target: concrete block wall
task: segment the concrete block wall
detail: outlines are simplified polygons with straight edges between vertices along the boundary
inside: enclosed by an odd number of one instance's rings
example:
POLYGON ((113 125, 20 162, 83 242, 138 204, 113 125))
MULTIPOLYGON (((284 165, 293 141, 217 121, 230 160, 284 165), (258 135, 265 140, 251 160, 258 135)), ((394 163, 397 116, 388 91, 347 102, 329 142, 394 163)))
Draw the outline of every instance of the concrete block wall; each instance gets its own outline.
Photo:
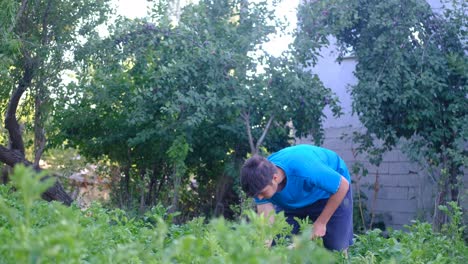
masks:
MULTIPOLYGON (((364 203, 367 209, 367 215, 373 212, 375 214, 374 223, 382 221, 388 227, 395 229, 401 229, 406 225, 411 224, 413 220, 432 222, 437 186, 429 173, 414 163, 398 148, 384 154, 382 163, 377 167, 371 164, 365 155, 356 155, 355 150, 357 146, 349 139, 349 135, 357 129, 352 126, 332 127, 325 128, 325 139, 322 146, 337 152, 345 161, 350 171, 353 184, 354 195, 358 189, 363 192, 367 198, 364 203), (354 173, 352 169, 355 164, 360 164, 368 170, 368 176, 354 173)), ((461 205, 464 210, 465 221, 468 221, 468 189, 461 189, 461 205)), ((313 144, 309 138, 296 139, 296 144, 313 144)), ((468 175, 466 172, 463 178, 464 186, 468 186, 468 175)))
MULTIPOLYGON (((416 220, 431 221, 434 205, 435 190, 436 186, 432 181, 426 172, 410 161, 401 150, 396 149, 384 154, 383 161, 379 167, 371 164, 365 155, 356 155, 356 145, 352 143, 348 135, 355 130, 351 125, 346 127, 329 127, 325 129, 325 133, 326 137, 322 146, 337 152, 345 161, 351 173, 355 194, 358 189, 364 193, 367 198, 364 203, 367 209, 368 216, 373 212, 375 216, 374 222, 383 222, 386 227, 390 227, 394 229, 402 229, 404 225, 411 224, 411 220, 416 220), (352 167, 357 164, 360 164, 367 169, 369 175, 363 176, 352 172, 352 167)), ((312 144, 311 139, 297 139, 296 144, 312 144)))

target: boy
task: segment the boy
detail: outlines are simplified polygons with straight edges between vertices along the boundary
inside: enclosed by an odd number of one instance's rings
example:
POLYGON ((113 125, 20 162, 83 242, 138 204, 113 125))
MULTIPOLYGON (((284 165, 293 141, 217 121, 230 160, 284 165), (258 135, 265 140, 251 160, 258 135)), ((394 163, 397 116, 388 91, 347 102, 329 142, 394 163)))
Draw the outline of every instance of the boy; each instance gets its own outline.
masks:
POLYGON ((280 150, 266 158, 256 155, 248 159, 244 164, 241 170, 241 185, 246 194, 255 198, 258 213, 267 215, 276 208, 284 211, 288 223, 293 226, 292 234, 298 234, 299 226, 293 217, 304 218, 309 217, 314 223, 312 238, 323 237, 324 246, 330 250, 346 251, 352 243, 353 233, 353 207, 349 172, 343 160, 334 151, 311 145, 297 145, 280 150))

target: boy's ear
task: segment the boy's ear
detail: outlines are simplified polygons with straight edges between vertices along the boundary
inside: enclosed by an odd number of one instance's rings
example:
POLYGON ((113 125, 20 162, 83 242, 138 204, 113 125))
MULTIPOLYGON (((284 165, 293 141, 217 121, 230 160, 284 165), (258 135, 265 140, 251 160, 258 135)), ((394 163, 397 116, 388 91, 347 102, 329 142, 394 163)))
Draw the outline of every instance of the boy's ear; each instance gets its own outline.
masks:
POLYGON ((273 180, 277 182, 278 182, 280 177, 279 173, 274 173, 273 176, 273 180))

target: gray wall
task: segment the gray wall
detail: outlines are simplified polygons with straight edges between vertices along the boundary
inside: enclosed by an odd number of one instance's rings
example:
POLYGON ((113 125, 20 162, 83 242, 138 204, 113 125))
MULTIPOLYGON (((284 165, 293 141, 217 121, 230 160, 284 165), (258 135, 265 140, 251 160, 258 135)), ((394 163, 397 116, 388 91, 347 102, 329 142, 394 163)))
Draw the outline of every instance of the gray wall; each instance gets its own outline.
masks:
MULTIPOLYGON (((384 154, 383 161, 379 167, 374 166, 370 164, 366 156, 356 155, 356 145, 346 136, 358 129, 349 125, 344 127, 330 127, 326 128, 326 137, 323 146, 337 152, 346 162, 351 172, 354 165, 361 164, 369 171, 366 177, 361 174, 352 173, 353 189, 355 195, 359 189, 368 198, 363 200, 367 216, 374 214, 374 223, 379 222, 383 222, 387 227, 391 227, 395 229, 401 229, 403 225, 410 224, 412 219, 417 219, 427 221, 431 221, 435 191, 435 185, 427 173, 416 164, 412 163, 399 149, 395 149, 390 152, 384 154)), ((310 139, 299 139, 296 143, 302 143, 311 144, 310 139)))

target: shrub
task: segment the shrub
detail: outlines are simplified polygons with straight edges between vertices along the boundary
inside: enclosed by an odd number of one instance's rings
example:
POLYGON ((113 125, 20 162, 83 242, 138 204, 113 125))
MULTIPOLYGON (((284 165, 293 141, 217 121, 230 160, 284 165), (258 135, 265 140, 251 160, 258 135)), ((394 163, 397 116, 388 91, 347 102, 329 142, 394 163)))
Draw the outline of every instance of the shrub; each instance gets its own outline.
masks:
POLYGON ((109 210, 96 203, 84 211, 75 206, 67 207, 56 202, 48 203, 40 200, 40 194, 52 184, 52 180, 40 182, 41 175, 35 174, 31 169, 20 166, 15 168, 11 186, 0 186, 0 238, 3 243, 0 247, 0 258, 3 263, 318 263, 332 263, 335 257, 324 249, 308 239, 310 230, 301 237, 294 237, 296 246, 295 250, 288 249, 286 243, 280 243, 273 249, 267 248, 264 243, 269 238, 288 231, 289 227, 284 221, 278 221, 272 226, 268 225, 266 218, 257 216, 253 211, 246 212, 250 221, 230 222, 221 218, 208 221, 202 218, 196 218, 183 225, 174 225, 170 222, 173 216, 169 214, 159 205, 140 218, 130 217, 121 209, 109 210))
POLYGON ((451 222, 443 226, 442 233, 434 232, 431 224, 415 221, 412 225, 406 226, 406 231, 390 231, 387 239, 383 237, 378 229, 372 230, 363 235, 357 236, 355 246, 352 247, 351 258, 351 262, 374 263, 468 263, 468 248, 463 238, 463 232, 465 227, 462 223, 462 211, 455 202, 449 203, 450 208, 445 207, 441 207, 447 214, 451 218, 451 222))
POLYGON ((12 177, 12 185, 0 186, 0 241, 0 263, 7 263, 334 263, 339 262, 362 263, 468 263, 467 245, 463 239, 462 211, 453 203, 443 209, 450 215, 451 223, 445 226, 441 233, 433 232, 430 224, 417 222, 407 228, 407 232, 399 231, 390 231, 388 238, 384 238, 379 230, 372 230, 356 237, 356 243, 350 250, 350 256, 347 260, 341 253, 331 253, 314 241, 310 241, 311 225, 306 221, 301 222, 302 235, 286 239, 278 239, 276 247, 268 248, 264 242, 278 235, 282 238, 289 233, 291 228, 286 222, 283 215, 278 215, 273 225, 268 224, 268 217, 259 216, 251 210, 245 212, 244 217, 236 222, 228 221, 222 218, 208 220, 204 218, 196 218, 182 225, 171 224, 174 214, 168 214, 166 209, 159 204, 142 217, 129 217, 128 213, 119 209, 109 210, 96 203, 86 210, 81 210, 75 205, 68 207, 56 202, 48 203, 40 199, 40 194, 52 184, 52 180, 40 181, 43 175, 34 173, 31 169, 17 166, 12 177), (295 243, 293 249, 289 248, 291 242, 295 243))

